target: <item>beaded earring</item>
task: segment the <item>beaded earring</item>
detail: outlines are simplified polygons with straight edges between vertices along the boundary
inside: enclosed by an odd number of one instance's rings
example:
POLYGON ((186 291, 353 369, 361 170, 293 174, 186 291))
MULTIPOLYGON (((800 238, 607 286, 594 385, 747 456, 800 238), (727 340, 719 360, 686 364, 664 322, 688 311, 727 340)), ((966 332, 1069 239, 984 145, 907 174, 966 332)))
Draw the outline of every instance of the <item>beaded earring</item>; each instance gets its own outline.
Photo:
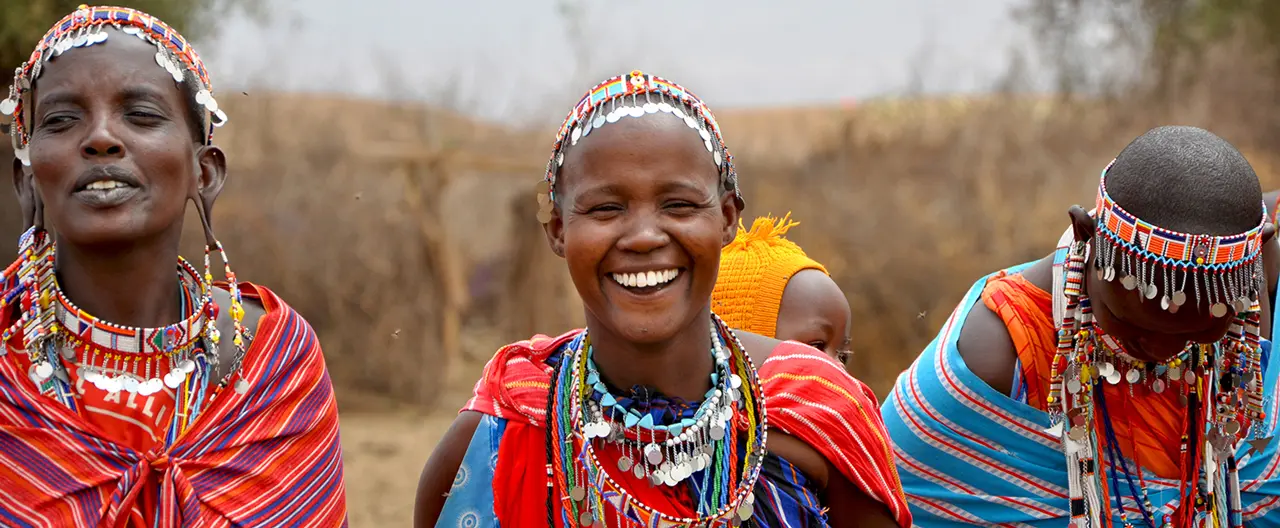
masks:
MULTIPOLYGON (((223 264, 223 272, 227 282, 230 304, 228 310, 234 329, 232 344, 234 346, 233 363, 219 382, 219 388, 225 388, 235 376, 240 375, 240 379, 236 380, 233 388, 239 394, 245 394, 249 388, 249 383, 239 371, 247 349, 247 339, 243 321, 244 316, 243 301, 236 275, 232 270, 224 247, 213 234, 209 212, 201 198, 197 196, 192 198, 197 208, 206 240, 204 255, 204 283, 210 290, 208 295, 212 296, 213 279, 210 254, 216 250, 223 264)), ((221 338, 220 332, 216 327, 216 303, 211 304, 213 312, 209 318, 207 334, 215 346, 220 346, 221 338)), ((218 355, 213 353, 213 361, 217 361, 218 355)))

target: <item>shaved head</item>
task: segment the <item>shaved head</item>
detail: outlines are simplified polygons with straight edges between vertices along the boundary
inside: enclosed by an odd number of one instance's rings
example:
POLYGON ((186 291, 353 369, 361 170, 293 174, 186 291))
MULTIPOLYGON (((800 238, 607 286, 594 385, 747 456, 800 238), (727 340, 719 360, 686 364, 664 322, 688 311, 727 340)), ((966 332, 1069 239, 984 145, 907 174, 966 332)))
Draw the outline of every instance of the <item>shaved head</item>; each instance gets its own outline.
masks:
POLYGON ((1123 149, 1105 176, 1107 191, 1114 201, 1139 218, 1162 228, 1188 233, 1221 236, 1239 234, 1257 226, 1262 218, 1262 191, 1256 174, 1244 156, 1229 142, 1203 129, 1186 126, 1168 126, 1153 129, 1136 139, 1123 149))

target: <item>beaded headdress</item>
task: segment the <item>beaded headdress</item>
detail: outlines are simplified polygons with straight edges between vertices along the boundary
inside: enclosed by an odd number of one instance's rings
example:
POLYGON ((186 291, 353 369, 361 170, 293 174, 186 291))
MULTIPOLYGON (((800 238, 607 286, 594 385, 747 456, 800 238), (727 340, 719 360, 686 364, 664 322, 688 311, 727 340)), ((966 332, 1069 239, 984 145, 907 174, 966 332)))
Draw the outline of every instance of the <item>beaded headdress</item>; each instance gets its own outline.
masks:
POLYGON ((742 199, 731 157, 724 143, 719 126, 709 108, 696 95, 679 85, 663 78, 635 70, 628 74, 616 76, 597 84, 572 109, 557 132, 553 150, 544 179, 538 186, 539 220, 544 223, 548 222, 556 199, 556 181, 564 161, 564 150, 587 136, 594 130, 627 117, 637 118, 661 112, 674 115, 699 134, 718 169, 724 189, 735 193, 735 198, 741 206, 742 199))
POLYGON ((227 118, 212 94, 212 86, 204 64, 190 43, 177 32, 160 20, 145 13, 127 7, 93 6, 80 5, 78 9, 55 24, 39 42, 27 62, 15 70, 14 81, 7 98, 0 101, 0 123, 12 119, 11 134, 16 157, 26 165, 30 165, 26 147, 31 134, 27 126, 26 107, 32 102, 25 99, 39 77, 45 64, 73 48, 86 47, 105 42, 109 35, 103 30, 109 25, 157 47, 156 63, 170 74, 177 83, 198 82, 198 89, 195 94, 196 101, 202 108, 202 129, 205 145, 211 142, 214 128, 226 124, 227 118))
POLYGON ((1119 277, 1123 288, 1137 290, 1147 299, 1160 298, 1161 308, 1175 313, 1186 301, 1189 290, 1194 296, 1194 302, 1207 302, 1214 317, 1225 317, 1229 306, 1237 312, 1247 311, 1251 299, 1257 294, 1261 263, 1262 231, 1267 219, 1265 202, 1262 218, 1257 226, 1243 233, 1227 236, 1196 235, 1164 229, 1144 221, 1124 209, 1109 196, 1106 189, 1106 173, 1104 169, 1097 196, 1096 211, 1095 268, 1101 279, 1111 281, 1119 277), (1157 279, 1155 272, 1157 268, 1164 270, 1163 277, 1157 279))
MULTIPOLYGON (((23 348, 31 360, 30 378, 42 392, 75 409, 77 404, 65 361, 75 363, 77 376, 107 392, 125 391, 146 396, 167 388, 205 392, 205 386, 218 369, 220 336, 216 325, 218 306, 213 299, 210 253, 217 251, 223 262, 230 300, 228 311, 234 329, 232 365, 218 382, 219 389, 233 384, 236 392, 244 395, 250 386, 240 369, 250 337, 242 323, 244 315, 241 292, 222 245, 213 236, 207 211, 196 198, 206 237, 203 275, 179 256, 178 278, 184 292, 182 321, 159 328, 136 328, 105 322, 76 307, 59 289, 54 269, 56 250, 52 235, 46 232, 38 193, 32 190, 34 207, 26 212, 29 228, 19 239, 19 259, 0 273, 0 311, 17 304, 20 316, 0 335, 0 352, 15 332, 22 331, 23 348)), ((39 41, 29 60, 17 69, 8 99, 0 100, 0 118, 12 118, 11 134, 18 159, 30 167, 27 148, 30 137, 25 108, 31 103, 29 94, 45 63, 73 49, 104 43, 109 37, 107 25, 156 46, 155 62, 179 83, 195 82, 194 99, 201 109, 202 144, 211 145, 213 128, 226 124, 227 118, 212 95, 208 73, 196 52, 182 36, 155 17, 127 7, 82 6, 61 20, 39 41)), ((204 404, 198 397, 176 406, 171 438, 192 422, 204 404)))
POLYGON ((1190 526, 1212 517, 1225 526, 1239 526, 1240 489, 1235 454, 1242 441, 1264 442, 1273 421, 1264 413, 1260 313, 1262 231, 1267 217, 1265 203, 1258 227, 1230 236, 1193 235, 1160 228, 1129 213, 1108 195, 1104 169, 1095 208, 1096 234, 1092 240, 1077 240, 1070 229, 1064 235, 1066 258, 1055 270, 1055 315, 1058 325, 1057 353, 1051 367, 1050 391, 1046 401, 1054 431, 1061 436, 1067 464, 1073 526, 1100 526, 1114 514, 1130 521, 1127 511, 1110 511, 1111 492, 1119 504, 1122 489, 1131 490, 1147 525, 1156 526, 1156 510, 1143 489, 1141 468, 1134 474, 1115 446, 1115 433, 1109 418, 1103 384, 1128 384, 1130 396, 1173 397, 1185 409, 1180 464, 1181 480, 1178 519, 1164 518, 1169 525, 1190 526), (1107 334, 1096 322, 1083 276, 1091 253, 1099 280, 1113 281, 1151 301, 1160 296, 1161 308, 1174 313, 1188 301, 1188 292, 1198 306, 1208 306, 1211 317, 1220 318, 1234 310, 1234 319, 1223 339, 1213 344, 1189 343, 1181 353, 1163 362, 1143 362, 1128 355, 1119 340, 1107 334), (1114 480, 1122 476, 1130 486, 1108 490, 1105 477, 1109 467, 1114 480))

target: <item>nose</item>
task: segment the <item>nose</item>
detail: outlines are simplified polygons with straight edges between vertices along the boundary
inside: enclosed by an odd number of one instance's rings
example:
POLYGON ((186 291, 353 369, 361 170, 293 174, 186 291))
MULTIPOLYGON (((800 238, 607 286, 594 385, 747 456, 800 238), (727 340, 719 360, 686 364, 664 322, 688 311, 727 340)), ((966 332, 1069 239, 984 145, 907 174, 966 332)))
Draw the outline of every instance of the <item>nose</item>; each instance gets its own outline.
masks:
POLYGON ((124 153, 124 146, 122 142, 112 129, 109 117, 104 116, 93 120, 82 142, 82 155, 87 158, 110 157, 122 157, 124 153))
POLYGON ((670 237, 660 224, 659 213, 655 212, 643 212, 636 214, 626 234, 618 240, 617 247, 622 250, 637 253, 648 253, 670 244, 670 237))

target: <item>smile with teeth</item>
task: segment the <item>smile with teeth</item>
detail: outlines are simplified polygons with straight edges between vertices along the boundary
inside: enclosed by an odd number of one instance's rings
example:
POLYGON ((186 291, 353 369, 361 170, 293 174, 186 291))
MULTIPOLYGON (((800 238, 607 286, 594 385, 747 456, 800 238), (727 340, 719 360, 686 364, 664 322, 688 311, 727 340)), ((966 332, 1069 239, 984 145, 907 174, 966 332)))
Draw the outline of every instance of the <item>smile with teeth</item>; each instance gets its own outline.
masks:
POLYGON ((675 279, 679 273, 679 269, 661 270, 632 273, 611 273, 612 280, 625 287, 634 288, 642 288, 663 285, 675 279))
POLYGON ((84 187, 84 190, 97 191, 112 190, 112 189, 128 187, 130 186, 120 181, 110 180, 102 180, 100 181, 95 181, 84 187))

